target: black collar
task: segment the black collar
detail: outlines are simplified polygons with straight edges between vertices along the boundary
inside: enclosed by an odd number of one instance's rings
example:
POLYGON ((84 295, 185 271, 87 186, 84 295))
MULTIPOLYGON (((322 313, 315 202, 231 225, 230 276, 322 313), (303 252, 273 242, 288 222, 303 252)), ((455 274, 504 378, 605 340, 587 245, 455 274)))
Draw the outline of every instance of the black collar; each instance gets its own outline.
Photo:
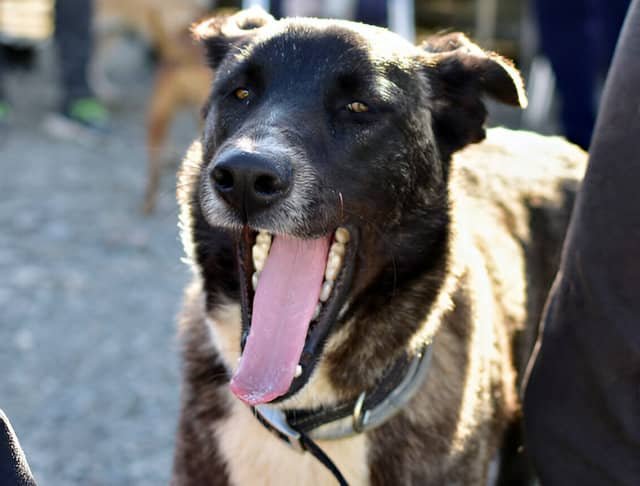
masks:
POLYGON ((432 346, 429 342, 413 355, 405 353, 389 367, 385 371, 382 377, 374 387, 361 393, 357 399, 341 403, 329 408, 321 408, 309 410, 295 409, 284 411, 270 405, 258 405, 252 409, 255 416, 266 428, 299 452, 309 451, 332 472, 341 485, 347 484, 344 478, 334 464, 312 440, 332 440, 352 436, 377 427, 399 412, 415 394, 425 379, 431 359, 432 346))

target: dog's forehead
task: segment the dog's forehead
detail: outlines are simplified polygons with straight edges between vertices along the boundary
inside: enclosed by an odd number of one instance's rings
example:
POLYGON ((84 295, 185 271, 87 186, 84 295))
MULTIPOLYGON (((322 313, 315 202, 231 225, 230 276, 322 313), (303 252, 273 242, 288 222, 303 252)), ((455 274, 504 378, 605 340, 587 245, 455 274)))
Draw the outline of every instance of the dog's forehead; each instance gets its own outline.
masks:
POLYGON ((376 70, 380 67, 392 63, 398 67, 409 66, 411 62, 411 56, 416 48, 401 37, 385 29, 347 21, 306 19, 286 19, 276 22, 256 35, 253 42, 238 55, 247 60, 257 61, 272 66, 283 65, 290 69, 305 69, 311 66, 316 72, 325 70, 334 71, 346 67, 363 70, 376 70))

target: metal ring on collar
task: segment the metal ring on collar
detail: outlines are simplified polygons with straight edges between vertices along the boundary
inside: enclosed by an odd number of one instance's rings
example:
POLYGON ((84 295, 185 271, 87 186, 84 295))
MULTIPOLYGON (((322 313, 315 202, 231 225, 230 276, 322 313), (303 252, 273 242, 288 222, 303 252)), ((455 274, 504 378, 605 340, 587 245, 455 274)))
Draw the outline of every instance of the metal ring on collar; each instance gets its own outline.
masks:
POLYGON ((363 407, 366 396, 366 391, 363 391, 359 396, 355 404, 352 416, 352 427, 354 432, 359 433, 364 430, 364 422, 366 414, 362 412, 363 407))

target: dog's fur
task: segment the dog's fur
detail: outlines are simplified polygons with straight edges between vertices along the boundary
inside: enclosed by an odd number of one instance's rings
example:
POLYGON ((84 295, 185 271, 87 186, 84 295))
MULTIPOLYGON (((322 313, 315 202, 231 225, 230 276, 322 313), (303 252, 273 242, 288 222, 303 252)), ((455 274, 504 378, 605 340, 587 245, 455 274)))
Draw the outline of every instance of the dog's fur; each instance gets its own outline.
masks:
MULTIPOLYGON (((241 321, 239 278, 234 244, 243 225, 308 238, 326 234, 346 223, 356 228, 359 235, 353 280, 345 306, 317 357, 315 369, 302 389, 277 405, 281 407, 317 407, 356 397, 374 384, 386 367, 405 351, 410 353, 423 342, 433 340, 432 362, 425 383, 403 411, 375 430, 347 439, 319 443, 353 485, 423 484, 487 484, 490 462, 497 457, 508 426, 518 420, 517 381, 531 348, 535 326, 553 274, 576 183, 583 171, 584 153, 561 140, 495 129, 485 139, 483 94, 513 105, 525 104, 520 77, 510 64, 493 53, 486 53, 458 33, 432 39, 418 49, 385 30, 350 23, 300 19, 277 21, 254 9, 223 21, 213 19, 195 29, 218 73, 206 110, 207 116, 203 140, 194 144, 185 160, 179 182, 178 194, 185 247, 197 275, 187 291, 180 327, 184 346, 184 386, 173 478, 173 485, 228 484, 334 484, 334 478, 310 455, 292 451, 262 427, 243 404, 230 393, 227 382, 240 354, 241 321), (243 217, 234 213, 211 187, 209 173, 221 154, 237 144, 278 153, 294 172, 294 187, 285 201, 259 215, 243 217), (350 114, 342 107, 354 100, 369 103, 369 113, 350 114), (250 87, 253 96, 243 103, 228 96, 236 87, 250 87)), ((508 455, 503 455, 503 473, 508 466, 508 455)))

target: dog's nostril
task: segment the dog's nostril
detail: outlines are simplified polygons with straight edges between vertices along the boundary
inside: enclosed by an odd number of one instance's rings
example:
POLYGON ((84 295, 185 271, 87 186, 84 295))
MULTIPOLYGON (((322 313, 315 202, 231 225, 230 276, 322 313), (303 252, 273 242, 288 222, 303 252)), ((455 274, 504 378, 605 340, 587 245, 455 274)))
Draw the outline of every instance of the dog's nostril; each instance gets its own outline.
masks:
POLYGON ((277 178, 273 176, 269 175, 259 175, 255 180, 254 185, 254 189, 258 194, 269 195, 273 195, 279 191, 279 186, 277 178))
POLYGON ((252 214, 266 209, 275 204, 286 196, 291 186, 291 171, 286 162, 275 163, 274 157, 254 152, 248 153, 231 149, 227 151, 218 157, 209 173, 209 184, 219 197, 246 217, 252 214))
POLYGON ((212 178, 218 187, 223 190, 228 190, 232 189, 234 184, 234 180, 233 175, 231 171, 223 168, 218 167, 213 170, 212 174, 212 178))

